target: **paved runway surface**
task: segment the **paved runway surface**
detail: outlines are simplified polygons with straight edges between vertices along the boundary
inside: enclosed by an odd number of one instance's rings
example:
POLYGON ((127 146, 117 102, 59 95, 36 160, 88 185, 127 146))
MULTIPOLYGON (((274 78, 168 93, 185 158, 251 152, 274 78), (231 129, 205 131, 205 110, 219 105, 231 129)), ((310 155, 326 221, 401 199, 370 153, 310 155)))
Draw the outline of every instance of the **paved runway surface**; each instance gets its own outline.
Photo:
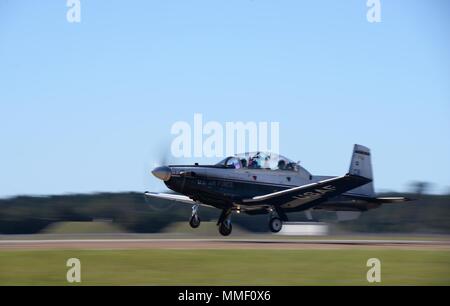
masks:
POLYGON ((450 241, 446 240, 439 241, 421 240, 356 240, 348 239, 344 240, 340 239, 303 239, 299 240, 291 239, 208 239, 203 239, 63 239, 41 240, 0 240, 0 250, 11 249, 335 249, 358 248, 383 248, 406 249, 450 249, 450 241))

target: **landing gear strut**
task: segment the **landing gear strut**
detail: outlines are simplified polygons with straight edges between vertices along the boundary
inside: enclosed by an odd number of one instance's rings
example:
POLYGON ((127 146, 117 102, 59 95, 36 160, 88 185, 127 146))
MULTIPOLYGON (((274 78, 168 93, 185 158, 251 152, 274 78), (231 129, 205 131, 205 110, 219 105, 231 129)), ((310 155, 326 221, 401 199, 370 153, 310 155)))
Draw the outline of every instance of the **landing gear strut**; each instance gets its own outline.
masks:
POLYGON ((230 218, 231 213, 231 209, 226 209, 228 208, 224 209, 223 209, 218 221, 217 224, 219 227, 219 233, 224 236, 227 236, 231 234, 232 230, 232 226, 230 218))
POLYGON ((200 225, 201 221, 199 217, 197 212, 198 210, 199 205, 194 205, 192 208, 192 215, 189 221, 190 226, 193 228, 198 228, 200 225))
POLYGON ((269 228, 271 232, 276 233, 280 232, 282 228, 283 224, 283 221, 288 221, 288 219, 286 215, 283 210, 279 207, 274 207, 276 208, 272 208, 269 223, 269 228), (275 210, 278 216, 274 213, 274 209, 275 210))

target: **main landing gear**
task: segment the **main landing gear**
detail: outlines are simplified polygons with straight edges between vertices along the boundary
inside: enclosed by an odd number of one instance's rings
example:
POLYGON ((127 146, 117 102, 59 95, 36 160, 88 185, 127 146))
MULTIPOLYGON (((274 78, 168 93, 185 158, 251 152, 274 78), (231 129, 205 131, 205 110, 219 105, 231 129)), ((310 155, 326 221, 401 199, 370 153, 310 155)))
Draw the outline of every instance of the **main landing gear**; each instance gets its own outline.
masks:
MULTIPOLYGON (((219 227, 219 233, 224 236, 227 236, 231 234, 232 230, 232 226, 231 222, 230 217, 232 210, 230 209, 224 209, 221 214, 217 223, 219 227)), ((193 228, 198 228, 200 225, 201 221, 198 215, 198 211, 199 205, 194 205, 192 208, 192 213, 191 217, 189 221, 189 225, 193 228)))
POLYGON ((231 234, 232 230, 232 225, 230 220, 228 219, 227 219, 219 225, 219 233, 224 236, 227 236, 231 234))
POLYGON ((223 209, 218 221, 217 224, 219 227, 219 233, 224 236, 227 236, 231 234, 232 230, 232 226, 230 216, 232 211, 231 208, 227 208, 223 209))
POLYGON ((278 233, 282 228, 282 226, 283 224, 281 219, 277 217, 272 217, 269 221, 269 227, 270 231, 274 233, 278 233))
POLYGON ((278 207, 271 209, 270 217, 269 222, 269 228, 271 232, 276 233, 280 232, 282 228, 283 224, 283 221, 288 221, 288 219, 286 215, 282 209, 278 207))
POLYGON ((201 221, 198 215, 198 209, 199 205, 194 205, 192 208, 192 215, 189 221, 190 226, 193 228, 198 228, 200 225, 201 221))

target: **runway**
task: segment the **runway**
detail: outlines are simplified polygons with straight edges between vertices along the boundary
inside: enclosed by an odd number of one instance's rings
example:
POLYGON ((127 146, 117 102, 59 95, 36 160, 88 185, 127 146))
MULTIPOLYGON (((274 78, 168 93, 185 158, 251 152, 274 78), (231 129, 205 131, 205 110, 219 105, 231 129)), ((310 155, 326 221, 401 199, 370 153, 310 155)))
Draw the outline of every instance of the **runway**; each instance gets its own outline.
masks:
POLYGON ((17 249, 323 249, 376 248, 409 249, 450 249, 450 240, 396 240, 346 239, 264 239, 253 238, 249 239, 239 238, 234 239, 230 238, 220 239, 203 238, 195 239, 168 239, 162 238, 152 239, 60 239, 0 240, 0 250, 17 249))

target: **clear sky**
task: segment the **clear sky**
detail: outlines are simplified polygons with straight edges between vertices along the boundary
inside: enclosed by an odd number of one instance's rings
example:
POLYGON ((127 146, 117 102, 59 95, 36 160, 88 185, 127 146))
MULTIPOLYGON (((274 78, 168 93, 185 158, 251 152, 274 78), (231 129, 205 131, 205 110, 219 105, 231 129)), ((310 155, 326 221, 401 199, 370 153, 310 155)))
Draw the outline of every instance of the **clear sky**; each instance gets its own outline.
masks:
POLYGON ((366 0, 337 1, 333 0, 298 1, 276 0, 187 0, 141 1, 81 0, 81 23, 69 23, 66 19, 66 0, 0 0, 0 197, 21 194, 52 194, 103 191, 126 191, 162 190, 162 184, 150 176, 150 169, 173 138, 169 131, 173 123, 180 120, 192 123, 194 112, 202 113, 205 121, 280 121, 280 149, 282 154, 301 162, 312 174, 341 175, 347 171, 353 143, 359 143, 372 148, 376 190, 405 191, 411 181, 421 180, 434 183, 433 193, 449 191, 450 184, 450 2, 446 0, 381 0, 381 23, 369 23, 366 18, 366 0))

